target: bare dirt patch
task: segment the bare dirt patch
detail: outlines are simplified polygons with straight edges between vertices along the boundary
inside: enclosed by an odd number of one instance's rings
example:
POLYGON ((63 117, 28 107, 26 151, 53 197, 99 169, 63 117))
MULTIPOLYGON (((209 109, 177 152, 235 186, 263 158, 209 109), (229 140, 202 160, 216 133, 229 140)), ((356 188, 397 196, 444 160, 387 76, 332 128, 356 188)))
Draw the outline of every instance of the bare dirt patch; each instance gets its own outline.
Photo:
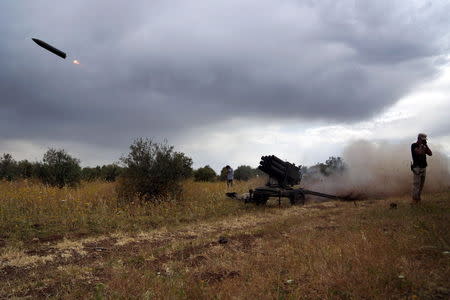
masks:
POLYGON ((221 270, 223 271, 215 272, 205 272, 197 274, 194 275, 194 278, 200 281, 202 281, 210 284, 222 281, 226 279, 239 277, 241 272, 237 271, 233 271, 221 270))
POLYGON ((31 264, 12 264, 12 259, 4 258, 0 273, 4 285, 21 287, 13 291, 4 287, 0 289, 0 297, 62 297, 61 290, 68 295, 82 295, 92 297, 99 291, 106 297, 166 297, 179 298, 181 293, 189 298, 201 298, 213 294, 221 298, 244 296, 250 298, 263 294, 270 298, 304 295, 317 298, 359 297, 367 290, 374 294, 382 286, 387 285, 383 295, 398 295, 411 296, 413 292, 425 295, 444 295, 447 287, 443 280, 448 269, 443 266, 447 258, 445 244, 433 246, 432 242, 444 243, 447 237, 432 239, 435 234, 433 221, 447 222, 445 218, 427 217, 427 210, 439 214, 441 210, 426 208, 415 211, 399 202, 399 209, 390 211, 387 201, 369 203, 364 210, 361 206, 354 207, 352 203, 325 203, 326 209, 311 206, 284 208, 273 208, 226 219, 182 225, 176 228, 167 228, 131 234, 122 233, 33 245, 19 253, 24 258, 41 258, 51 255, 53 259, 48 261, 38 260, 31 264), (435 278, 430 278, 437 286, 415 291, 422 283, 420 276, 415 275, 418 270, 430 270, 435 278), (415 247, 405 247, 413 240, 415 247), (29 282, 40 282, 36 286, 29 282), (424 240, 417 240, 422 235, 424 240))

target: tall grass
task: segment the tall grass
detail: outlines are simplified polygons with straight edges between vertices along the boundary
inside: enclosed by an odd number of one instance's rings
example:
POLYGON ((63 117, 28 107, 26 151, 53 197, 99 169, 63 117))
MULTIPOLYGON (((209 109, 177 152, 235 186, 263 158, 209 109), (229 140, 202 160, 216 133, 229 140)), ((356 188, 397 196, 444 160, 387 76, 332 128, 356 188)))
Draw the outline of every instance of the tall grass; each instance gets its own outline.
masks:
MULTIPOLYGON (((170 272, 156 272, 155 265, 141 263, 156 253, 152 247, 142 248, 137 257, 129 258, 121 270, 108 269, 109 278, 104 281, 106 289, 105 294, 112 298, 144 298, 149 294, 156 299, 210 299, 212 294, 215 299, 430 299, 450 299, 450 269, 448 254, 450 242, 448 211, 449 207, 449 192, 441 195, 433 195, 432 201, 424 202, 420 207, 410 207, 408 198, 400 199, 379 200, 370 207, 355 207, 349 203, 339 204, 339 208, 328 211, 324 210, 311 214, 307 211, 288 217, 283 217, 258 227, 257 231, 244 236, 239 232, 230 233, 230 241, 227 245, 211 244, 213 236, 194 247, 186 242, 183 256, 172 254, 170 261, 163 261, 163 268, 170 268, 170 272), (389 201, 399 201, 399 209, 389 209, 389 201)), ((115 260, 124 259, 122 255, 115 260)))
MULTIPOLYGON (((450 245, 449 192, 438 194, 425 194, 423 204, 411 207, 409 196, 362 202, 355 206, 351 203, 332 203, 282 209, 262 209, 225 198, 226 186, 222 183, 202 183, 187 181, 183 183, 184 193, 181 201, 169 200, 160 204, 144 203, 121 204, 115 193, 114 184, 100 182, 84 184, 78 189, 57 189, 30 182, 0 183, 0 235, 9 235, 10 240, 26 241, 36 237, 44 239, 56 234, 65 236, 102 233, 117 230, 129 232, 211 218, 199 226, 185 225, 165 236, 148 243, 116 243, 101 254, 74 240, 61 242, 59 246, 43 248, 45 256, 40 256, 12 247, 3 247, 8 261, 16 260, 15 268, 2 268, 5 280, 0 283, 0 298, 18 297, 72 299, 88 298, 129 299, 231 299, 448 299, 450 295, 450 272, 449 257, 450 245), (55 253, 69 247, 81 247, 86 253, 83 259, 63 257, 55 253), (35 266, 29 263, 24 267, 25 259, 39 259, 44 262, 35 266), (220 233, 228 239, 226 243, 217 242, 220 233), (241 216, 217 221, 221 217, 231 215, 241 216), (389 208, 392 201, 398 204, 397 210, 389 208)), ((240 182, 232 189, 240 193, 261 182, 240 182)))
MULTIPOLYGON (((188 181, 183 182, 183 195, 180 200, 164 199, 158 203, 152 202, 142 202, 122 203, 115 192, 115 184, 103 182, 84 183, 78 188, 58 188, 46 186, 39 183, 26 181, 16 182, 0 182, 0 236, 13 240, 26 241, 34 238, 51 239, 60 236, 78 236, 92 234, 105 233, 117 230, 130 231, 147 230, 153 228, 232 214, 237 214, 242 210, 243 204, 226 198, 224 193, 227 191, 226 184, 222 182, 209 183, 188 181)), ((237 182, 232 191, 241 192, 248 191, 249 187, 256 185, 255 181, 237 182)))

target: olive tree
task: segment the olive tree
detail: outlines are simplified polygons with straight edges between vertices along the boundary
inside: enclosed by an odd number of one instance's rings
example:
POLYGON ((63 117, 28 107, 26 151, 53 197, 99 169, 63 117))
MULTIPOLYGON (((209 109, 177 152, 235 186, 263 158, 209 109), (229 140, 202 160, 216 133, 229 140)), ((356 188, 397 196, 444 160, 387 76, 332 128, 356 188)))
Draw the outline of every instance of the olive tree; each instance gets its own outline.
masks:
POLYGON ((43 155, 43 162, 40 167, 39 176, 44 183, 54 186, 57 186, 61 188, 65 186, 75 186, 79 184, 81 179, 81 173, 80 160, 71 156, 63 149, 55 149, 51 148, 43 155))
POLYGON ((175 151, 173 146, 170 146, 165 143, 157 143, 149 139, 137 138, 130 147, 130 152, 120 160, 124 168, 119 178, 118 191, 120 197, 125 200, 131 200, 137 197, 142 200, 150 201, 158 199, 162 199, 166 196, 177 196, 181 191, 181 181, 186 178, 192 176, 192 159, 188 157, 183 153, 175 151))

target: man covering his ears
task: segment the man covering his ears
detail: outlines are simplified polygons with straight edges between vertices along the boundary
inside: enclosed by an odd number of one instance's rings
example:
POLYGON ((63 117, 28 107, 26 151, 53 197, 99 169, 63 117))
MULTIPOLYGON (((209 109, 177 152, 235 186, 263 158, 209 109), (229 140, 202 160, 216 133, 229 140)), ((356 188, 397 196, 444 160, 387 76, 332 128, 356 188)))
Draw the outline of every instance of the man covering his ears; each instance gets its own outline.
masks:
POLYGON ((432 152, 427 144, 427 135, 423 133, 419 133, 418 136, 417 141, 411 145, 411 151, 413 162, 411 166, 411 169, 413 173, 413 180, 412 199, 414 204, 420 203, 421 199, 421 193, 425 182, 427 162, 426 157, 427 155, 431 156, 432 152))

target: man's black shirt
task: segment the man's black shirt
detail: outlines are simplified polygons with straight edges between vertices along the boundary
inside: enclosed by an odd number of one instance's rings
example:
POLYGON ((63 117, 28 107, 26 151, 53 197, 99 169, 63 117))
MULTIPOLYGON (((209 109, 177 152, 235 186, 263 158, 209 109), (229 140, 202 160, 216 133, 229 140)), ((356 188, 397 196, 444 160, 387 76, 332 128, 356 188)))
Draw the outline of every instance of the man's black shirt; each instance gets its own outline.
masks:
POLYGON ((427 168, 426 154, 416 154, 414 150, 420 146, 420 144, 416 142, 411 145, 411 151, 413 162, 413 167, 427 168))

